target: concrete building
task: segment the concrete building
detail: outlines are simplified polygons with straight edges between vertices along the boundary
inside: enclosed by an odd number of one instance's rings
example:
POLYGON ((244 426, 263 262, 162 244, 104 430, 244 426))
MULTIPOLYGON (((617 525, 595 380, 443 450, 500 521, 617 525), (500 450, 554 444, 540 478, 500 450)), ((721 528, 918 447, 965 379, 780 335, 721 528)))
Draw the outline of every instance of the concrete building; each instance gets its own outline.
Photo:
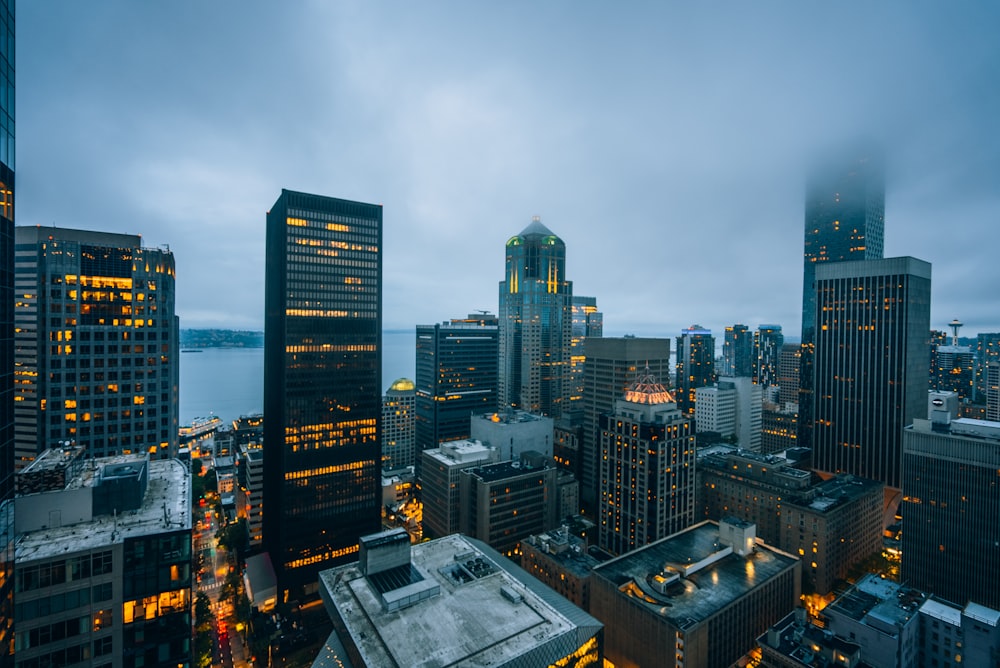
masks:
POLYGON ((154 458, 172 458, 177 456, 178 440, 179 329, 175 311, 175 259, 169 249, 144 248, 140 236, 61 228, 36 226, 15 228, 17 272, 14 285, 19 298, 14 302, 16 399, 14 419, 18 469, 40 452, 66 441, 86 447, 90 456, 97 457, 148 451, 154 458))
POLYGON ((767 387, 780 385, 779 371, 780 363, 780 352, 784 346, 784 337, 781 325, 771 324, 760 324, 754 334, 754 350, 752 376, 754 383, 767 387))
POLYGON ((986 419, 992 421, 1000 421, 1000 362, 991 362, 986 366, 985 377, 986 419))
POLYGON ((553 440, 554 422, 552 418, 519 410, 506 410, 474 415, 470 418, 471 438, 479 441, 498 450, 500 458, 504 460, 518 460, 522 454, 532 451, 540 453, 546 457, 551 458, 553 454, 553 440))
POLYGON ((521 566, 529 573, 571 602, 586 611, 590 609, 590 573, 600 562, 597 558, 591 555, 584 540, 572 534, 565 525, 560 528, 527 537, 521 541, 521 566))
POLYGON ((836 635, 858 644, 861 648, 861 657, 874 668, 904 668, 918 665, 919 637, 920 626, 917 619, 918 610, 927 596, 918 590, 900 585, 869 573, 822 611, 826 628, 836 635))
POLYGON ((434 325, 417 325, 416 331, 415 384, 416 400, 415 427, 417 451, 433 448, 444 442, 470 438, 470 416, 496 410, 498 403, 498 350, 499 332, 497 316, 487 313, 474 313, 465 318, 454 319, 434 325))
POLYGON ((920 668, 936 668, 946 666, 1000 666, 1000 611, 973 603, 961 607, 931 595, 919 608, 920 641, 918 659, 920 668))
POLYGON ((382 397, 382 470, 391 470, 416 465, 415 412, 416 396, 413 381, 401 377, 394 382, 382 397))
POLYGON ((490 666, 501 668, 556 665, 580 668, 603 663, 602 624, 481 542, 458 534, 411 546, 405 531, 393 530, 363 538, 361 560, 320 574, 320 594, 335 628, 317 662, 351 668, 398 666, 490 666))
POLYGON ((1000 484, 997 473, 1000 469, 1000 422, 963 419, 950 420, 948 410, 932 414, 932 420, 917 419, 903 433, 903 498, 902 513, 905 519, 901 576, 906 582, 950 601, 963 604, 970 601, 1000 610, 1000 577, 983 577, 983 573, 1000 574, 1000 484))
POLYGON ((870 664, 862 660, 861 645, 841 638, 809 621, 804 608, 796 608, 794 612, 788 615, 769 629, 756 640, 761 652, 761 660, 758 665, 764 668, 829 668, 833 666, 848 668, 871 668, 870 664))
POLYGON ((16 511, 15 632, 16 666, 65 665, 103 665, 126 668, 157 665, 189 665, 192 660, 192 578, 191 483, 189 469, 177 460, 150 460, 149 453, 83 460, 82 448, 44 451, 22 474, 16 511))
POLYGON ((622 554, 670 535, 693 524, 695 515, 695 443, 694 426, 681 411, 673 396, 650 372, 648 367, 616 403, 614 411, 601 417, 601 437, 600 496, 597 517, 599 546, 613 554, 622 554))
POLYGON ((464 534, 482 541, 505 556, 517 559, 519 541, 529 535, 550 530, 560 526, 558 482, 559 471, 552 463, 537 453, 526 453, 520 460, 487 464, 462 470, 459 476, 460 501, 459 506, 460 531, 464 534))
POLYGON ((733 519, 717 523, 709 520, 595 567, 591 582, 591 613, 605 624, 606 657, 616 666, 650 668, 679 666, 712 668, 731 665, 754 647, 755 638, 793 609, 799 599, 799 560, 756 539, 753 525, 733 519))
POLYGON ((560 417, 571 391, 572 283, 566 279, 566 244, 542 223, 540 217, 534 216, 530 225, 506 242, 505 279, 499 283, 499 390, 498 409, 515 408, 556 418, 560 417))
POLYGON ((459 440, 441 444, 438 448, 424 450, 421 454, 421 469, 420 478, 423 503, 423 535, 433 538, 447 536, 460 530, 459 516, 460 492, 459 484, 461 470, 499 461, 499 454, 497 450, 478 441, 459 440))
POLYGON ((584 420, 581 435, 579 456, 580 464, 579 472, 582 505, 589 510, 596 510, 599 496, 599 467, 601 460, 601 436, 600 417, 613 410, 616 401, 621 398, 646 366, 656 378, 665 379, 670 378, 670 340, 653 338, 605 338, 588 339, 584 347, 587 360, 584 372, 584 420))
POLYGON ((258 440, 238 445, 237 470, 237 485, 236 504, 237 516, 246 521, 249 547, 251 552, 260 551, 262 544, 263 490, 263 446, 258 440))
POLYGON ((762 385, 753 383, 750 377, 730 378, 732 377, 719 378, 718 383, 696 389, 695 420, 698 432, 713 432, 723 438, 735 438, 742 448, 754 451, 761 451, 762 413, 762 385), (705 398, 705 406, 701 406, 701 398, 705 398))
POLYGON ((697 465, 699 512, 703 518, 717 519, 727 516, 734 516, 756 524, 761 538, 777 548, 799 556, 802 561, 802 587, 804 591, 825 594, 833 590, 836 583, 844 578, 852 566, 881 549, 883 490, 878 482, 847 475, 825 480, 792 465, 778 456, 757 454, 723 446, 717 446, 700 454, 697 465))
POLYGON ((879 260, 826 263, 816 267, 815 361, 813 367, 813 423, 814 464, 818 470, 833 473, 848 473, 878 480, 887 486, 899 490, 903 429, 924 414, 928 379, 927 348, 930 312, 931 264, 909 257, 879 260))

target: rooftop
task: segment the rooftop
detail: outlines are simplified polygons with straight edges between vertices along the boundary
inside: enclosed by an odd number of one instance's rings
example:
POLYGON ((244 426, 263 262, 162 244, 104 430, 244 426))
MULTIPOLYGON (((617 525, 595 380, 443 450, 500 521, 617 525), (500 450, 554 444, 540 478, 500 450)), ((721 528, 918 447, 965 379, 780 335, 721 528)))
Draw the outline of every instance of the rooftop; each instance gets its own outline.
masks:
POLYGON ((585 541, 569 532, 567 527, 531 536, 522 541, 522 544, 527 543, 557 563, 566 571, 578 577, 587 577, 600 562, 597 558, 588 553, 585 541))
MULTIPOLYGON (((190 488, 190 476, 185 465, 177 460, 154 460, 149 462, 149 480, 142 506, 136 510, 127 511, 114 515, 95 516, 92 521, 72 525, 26 532, 17 537, 16 558, 17 563, 49 558, 62 554, 98 548, 121 542, 128 538, 170 531, 191 529, 190 488)), ((97 480, 100 469, 93 466, 86 466, 81 474, 69 486, 70 490, 93 486, 97 480)), ((124 455, 93 460, 108 466, 129 465, 136 456, 124 455)), ((63 492, 46 492, 55 495, 63 492)))
POLYGON ((434 666, 501 666, 521 657, 523 662, 541 665, 550 664, 574 651, 600 630, 600 622, 569 603, 481 542, 457 534, 412 546, 411 565, 422 576, 438 585, 440 593, 393 612, 386 611, 370 580, 362 575, 358 562, 320 573, 320 590, 333 618, 343 618, 348 635, 367 665, 434 666), (547 653, 535 654, 543 646, 552 650, 547 653))
POLYGON ((756 587, 794 567, 799 559, 760 542, 756 543, 752 552, 745 557, 727 551, 720 541, 719 523, 712 521, 705 521, 676 534, 597 566, 593 572, 595 577, 601 577, 613 583, 623 595, 628 596, 648 611, 666 618, 676 627, 685 629, 703 621, 756 587), (654 583, 659 577, 669 580, 673 576, 680 576, 666 585, 663 594, 654 589, 654 583), (699 562, 706 562, 698 569, 699 562))
POLYGON ((890 634, 906 625, 915 614, 925 599, 925 595, 917 590, 904 587, 896 583, 873 574, 868 574, 857 582, 855 586, 843 594, 827 607, 827 614, 832 612, 842 614, 856 621, 890 634))
POLYGON ((507 410, 509 411, 486 413, 472 416, 476 419, 503 425, 536 422, 546 419, 551 419, 520 410, 507 410))
POLYGON ((492 482, 529 474, 537 474, 538 472, 548 470, 550 466, 534 467, 514 461, 506 461, 497 463, 489 464, 471 469, 467 469, 466 473, 475 476, 485 482, 492 482))

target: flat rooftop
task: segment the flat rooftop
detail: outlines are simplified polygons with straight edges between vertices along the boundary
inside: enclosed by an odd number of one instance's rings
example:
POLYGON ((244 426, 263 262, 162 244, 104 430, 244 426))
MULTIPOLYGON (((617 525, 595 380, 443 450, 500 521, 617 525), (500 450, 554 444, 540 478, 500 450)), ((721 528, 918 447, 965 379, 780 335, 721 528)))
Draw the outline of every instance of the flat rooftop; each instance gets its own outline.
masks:
POLYGON ((488 464, 473 468, 466 471, 469 474, 477 477, 485 482, 493 482, 530 474, 536 474, 548 470, 550 466, 533 467, 524 465, 518 462, 512 462, 508 461, 491 464, 488 464))
POLYGON ((539 552, 560 565, 567 572, 581 578, 587 577, 596 566, 602 562, 588 553, 585 541, 563 529, 557 529, 540 534, 530 536, 522 541, 522 545, 528 543, 539 552))
POLYGON ((555 648, 572 647, 560 656, 545 657, 532 654, 532 661, 550 664, 573 651, 601 629, 600 622, 569 603, 483 543, 458 534, 411 546, 411 565, 425 578, 439 584, 440 594, 393 612, 386 612, 372 584, 361 574, 358 562, 320 573, 320 585, 325 603, 335 606, 330 617, 344 619, 348 634, 369 666, 395 665, 406 666, 501 666, 552 641, 555 648), (486 564, 467 570, 464 563, 486 564))
POLYGON ((746 558, 734 553, 724 556, 687 575, 683 575, 662 594, 654 590, 647 582, 664 572, 683 573, 684 569, 724 550, 725 546, 720 543, 718 522, 706 521, 678 533, 599 565, 593 571, 595 577, 602 577, 617 586, 620 592, 651 612, 667 619, 676 627, 685 629, 703 621, 749 592, 795 566, 799 560, 795 557, 759 542, 746 558))
POLYGON ((809 495, 802 495, 792 494, 785 498, 785 503, 808 508, 814 512, 823 513, 830 512, 844 505, 860 498, 877 492, 882 493, 883 483, 849 474, 841 474, 833 478, 811 486, 809 495))
MULTIPOLYGON (((91 521, 65 526, 22 533, 17 539, 15 557, 17 563, 50 558, 63 554, 98 548, 121 542, 128 538, 177 530, 191 530, 191 505, 190 477, 186 466, 180 460, 152 460, 148 464, 148 485, 142 506, 135 510, 122 512, 115 517, 111 515, 97 516, 91 521)), ((70 483, 69 490, 95 485, 98 469, 88 465, 82 473, 70 483)), ((108 466, 130 465, 135 462, 134 454, 95 460, 100 464, 108 466)), ((60 494, 57 490, 45 494, 60 494)))
POLYGON ((828 608, 832 612, 838 612, 856 621, 889 633, 903 627, 917 611, 926 598, 922 592, 902 586, 892 581, 883 579, 873 574, 868 574, 856 583, 854 587, 835 600, 828 608))

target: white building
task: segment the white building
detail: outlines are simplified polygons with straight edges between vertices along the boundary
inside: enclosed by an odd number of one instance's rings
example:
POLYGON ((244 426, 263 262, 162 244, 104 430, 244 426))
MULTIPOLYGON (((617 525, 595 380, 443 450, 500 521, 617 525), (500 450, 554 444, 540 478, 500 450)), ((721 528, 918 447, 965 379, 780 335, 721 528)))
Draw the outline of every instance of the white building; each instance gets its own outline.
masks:
POLYGON ((722 377, 715 385, 696 389, 695 419, 698 432, 718 432, 723 438, 735 436, 741 448, 760 452, 761 443, 763 386, 753 383, 751 377, 722 377))

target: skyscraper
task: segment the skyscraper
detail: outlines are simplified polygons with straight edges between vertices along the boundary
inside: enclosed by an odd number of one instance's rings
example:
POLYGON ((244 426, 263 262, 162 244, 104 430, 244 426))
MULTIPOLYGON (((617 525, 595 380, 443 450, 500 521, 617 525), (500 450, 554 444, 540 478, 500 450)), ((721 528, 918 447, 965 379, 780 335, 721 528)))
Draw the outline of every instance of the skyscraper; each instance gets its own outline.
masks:
POLYGON ((715 381, 715 340, 710 330, 698 325, 694 325, 682 331, 676 340, 677 347, 676 366, 676 400, 679 408, 689 417, 693 417, 696 400, 695 389, 709 385, 715 381))
POLYGON ((583 296, 572 296, 572 326, 570 350, 570 386, 569 405, 563 412, 570 411, 576 414, 582 420, 583 379, 584 367, 586 360, 583 348, 586 338, 603 337, 603 314, 597 310, 597 303, 596 298, 583 296))
POLYGON ((143 248, 140 236, 36 226, 15 228, 16 254, 19 270, 15 281, 18 297, 14 305, 16 326, 15 375, 16 379, 15 440, 19 467, 29 462, 38 453, 66 442, 85 447, 91 458, 148 451, 155 458, 176 457, 178 442, 179 335, 175 307, 175 260, 169 249, 143 248))
POLYGON ((513 407, 558 418, 570 393, 570 346, 572 331, 572 282, 565 279, 566 251, 564 242, 541 223, 536 215, 528 227, 506 242, 506 278, 499 283, 499 382, 499 408, 513 407))
POLYGON ((864 153, 849 159, 833 159, 812 171, 807 182, 804 221, 804 257, 799 414, 799 446, 812 447, 813 411, 813 352, 816 317, 814 281, 817 267, 827 263, 879 259, 883 258, 885 193, 883 168, 880 157, 872 153, 864 153))
POLYGON ((780 352, 784 343, 784 338, 781 325, 772 324, 761 324, 754 333, 753 374, 754 382, 765 387, 780 385, 778 378, 778 373, 780 361, 780 352))
POLYGON ((970 601, 997 609, 1000 605, 1000 525, 997 515, 1000 501, 998 474, 1000 470, 1000 423, 965 419, 949 420, 938 413, 932 420, 918 419, 905 429, 903 444, 903 512, 906 519, 903 537, 902 577, 907 583, 961 605, 970 601))
POLYGON ((624 337, 620 338, 590 338, 585 343, 584 350, 587 360, 584 373, 584 419, 580 449, 580 495, 583 505, 589 509, 596 509, 598 500, 599 466, 601 459, 600 430, 600 417, 613 410, 615 403, 638 378, 645 366, 658 378, 668 378, 670 370, 670 339, 624 337))
POLYGON ((724 335, 722 368, 720 372, 720 376, 735 377, 751 377, 753 370, 753 363, 754 338, 745 324, 735 324, 725 327, 724 335))
POLYGON ((926 411, 931 273, 931 264, 911 257, 855 262, 831 263, 816 268, 816 325, 814 379, 814 466, 821 471, 851 473, 881 481, 888 486, 899 489, 903 428, 926 411))
POLYGON ((416 464, 415 432, 414 418, 415 410, 415 393, 413 381, 401 377, 393 383, 383 396, 382 407, 382 470, 398 469, 416 464))
POLYGON ((447 441, 469 438, 471 415, 496 410, 498 381, 498 327, 496 317, 491 314, 470 314, 468 318, 458 319, 433 325, 417 325, 416 332, 415 388, 416 392, 415 424, 417 461, 421 450, 437 447, 447 441))
POLYGON ((646 368, 616 403, 614 411, 601 416, 600 506, 597 516, 600 546, 614 554, 620 555, 685 529, 694 523, 695 493, 695 436, 693 423, 681 413, 673 396, 646 368))
POLYGON ((0 41, 0 88, 8 93, 0 97, 0 361, 0 474, 0 666, 6 666, 13 655, 13 619, 14 515, 13 511, 15 450, 14 443, 14 378, 13 373, 14 343, 14 182, 15 14, 15 0, 0 0, 0 32, 6 37, 0 41))
POLYGON ((279 595, 315 591, 319 570, 356 558, 359 538, 380 528, 380 481, 382 206, 284 190, 267 215, 265 303, 264 488, 263 538, 278 577, 279 595))

